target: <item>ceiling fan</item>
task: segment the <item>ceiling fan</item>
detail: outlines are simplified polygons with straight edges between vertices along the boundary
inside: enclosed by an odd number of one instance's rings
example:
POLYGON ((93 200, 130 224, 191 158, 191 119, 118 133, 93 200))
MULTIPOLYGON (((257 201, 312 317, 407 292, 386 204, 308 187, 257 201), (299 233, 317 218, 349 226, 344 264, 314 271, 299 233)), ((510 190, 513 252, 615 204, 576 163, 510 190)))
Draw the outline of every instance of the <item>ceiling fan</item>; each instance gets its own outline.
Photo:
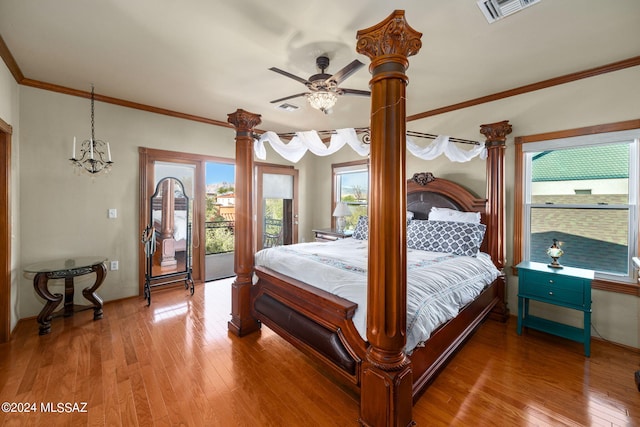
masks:
POLYGON ((312 107, 317 109, 327 114, 331 113, 331 109, 335 104, 339 95, 347 95, 370 96, 370 91, 342 88, 338 87, 341 83, 354 73, 361 68, 364 64, 358 60, 354 60, 349 64, 332 75, 324 73, 329 66, 330 61, 327 56, 323 55, 316 58, 316 64, 321 73, 310 76, 307 80, 275 67, 268 69, 295 80, 305 85, 309 91, 296 94, 274 100, 270 103, 276 103, 301 96, 305 96, 312 107))

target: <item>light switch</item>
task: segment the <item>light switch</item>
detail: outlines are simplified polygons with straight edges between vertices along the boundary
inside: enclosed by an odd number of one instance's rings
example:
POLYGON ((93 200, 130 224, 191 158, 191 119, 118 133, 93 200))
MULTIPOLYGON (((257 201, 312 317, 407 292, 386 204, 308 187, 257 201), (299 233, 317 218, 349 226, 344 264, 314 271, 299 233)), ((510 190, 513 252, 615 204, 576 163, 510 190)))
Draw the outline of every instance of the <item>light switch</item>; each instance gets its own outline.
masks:
POLYGON ((108 217, 109 219, 113 219, 117 218, 117 209, 114 208, 110 208, 108 211, 108 217))

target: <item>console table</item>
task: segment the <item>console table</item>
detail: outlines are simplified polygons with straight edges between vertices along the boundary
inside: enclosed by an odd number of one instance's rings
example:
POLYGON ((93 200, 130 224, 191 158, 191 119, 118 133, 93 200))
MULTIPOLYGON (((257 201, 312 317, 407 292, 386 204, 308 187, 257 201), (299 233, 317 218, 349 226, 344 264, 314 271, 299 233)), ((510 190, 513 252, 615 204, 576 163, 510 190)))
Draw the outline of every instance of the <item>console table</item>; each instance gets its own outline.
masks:
POLYGON ((518 271, 518 313, 517 332, 520 336, 524 327, 535 329, 583 343, 585 356, 590 357, 591 321, 591 283, 594 277, 594 271, 569 267, 559 268, 552 268, 540 263, 526 261, 517 265, 518 271), (545 303, 581 311, 583 312, 583 328, 578 328, 538 317, 529 314, 529 303, 530 299, 545 303))
POLYGON ((101 319, 103 315, 103 300, 95 293, 106 277, 105 257, 78 257, 76 258, 63 259, 31 264, 24 268, 25 273, 36 273, 33 280, 35 292, 46 301, 45 305, 38 316, 39 334, 44 335, 50 333, 52 318, 60 316, 69 317, 75 312, 94 308, 94 320, 101 319), (92 305, 74 305, 74 277, 85 275, 96 272, 96 279, 93 286, 83 289, 82 294, 92 305), (58 293, 52 294, 48 288, 48 279, 65 279, 64 307, 56 313, 53 312, 63 300, 63 295, 58 293))

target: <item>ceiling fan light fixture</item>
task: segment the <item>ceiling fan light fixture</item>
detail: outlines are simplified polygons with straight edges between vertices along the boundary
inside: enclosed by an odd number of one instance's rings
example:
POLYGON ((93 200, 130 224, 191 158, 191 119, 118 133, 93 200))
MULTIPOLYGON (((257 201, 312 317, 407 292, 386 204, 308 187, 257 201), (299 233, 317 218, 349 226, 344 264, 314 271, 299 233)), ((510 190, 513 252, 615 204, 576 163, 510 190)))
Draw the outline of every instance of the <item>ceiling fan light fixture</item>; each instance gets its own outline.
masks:
POLYGON ((309 103, 312 107, 321 111, 326 114, 331 110, 336 103, 338 98, 337 94, 333 92, 321 91, 313 92, 306 95, 307 99, 309 103))

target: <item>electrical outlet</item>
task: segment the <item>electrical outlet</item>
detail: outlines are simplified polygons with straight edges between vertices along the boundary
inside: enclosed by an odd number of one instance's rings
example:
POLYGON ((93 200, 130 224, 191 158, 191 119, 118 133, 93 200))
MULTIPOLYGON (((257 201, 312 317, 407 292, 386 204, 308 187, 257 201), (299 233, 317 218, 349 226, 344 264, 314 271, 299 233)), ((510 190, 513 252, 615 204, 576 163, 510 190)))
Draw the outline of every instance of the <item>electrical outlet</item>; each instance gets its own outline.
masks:
POLYGON ((113 219, 117 218, 117 209, 113 208, 109 208, 111 209, 108 209, 108 217, 109 219, 113 219))
POLYGON ((114 271, 119 269, 119 262, 116 260, 110 262, 110 270, 114 271))

